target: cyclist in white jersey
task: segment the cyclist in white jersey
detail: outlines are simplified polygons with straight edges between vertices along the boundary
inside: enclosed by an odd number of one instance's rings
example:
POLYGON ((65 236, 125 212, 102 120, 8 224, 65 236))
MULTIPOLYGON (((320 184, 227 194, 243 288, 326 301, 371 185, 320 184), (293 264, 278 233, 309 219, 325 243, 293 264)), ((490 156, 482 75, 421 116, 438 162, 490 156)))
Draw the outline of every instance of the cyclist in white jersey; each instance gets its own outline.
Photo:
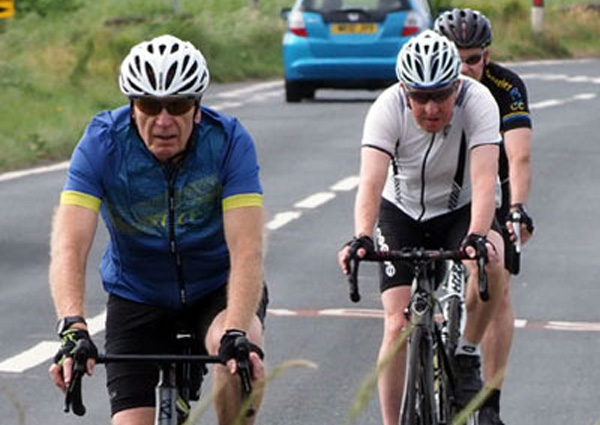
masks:
MULTIPOLYGON (((355 237, 338 253, 338 261, 344 273, 348 272, 347 262, 352 249, 358 248, 359 257, 375 247, 374 238, 379 248, 394 250, 409 247, 463 249, 471 256, 487 253, 490 302, 484 302, 479 299, 476 286, 477 270, 473 261, 466 262, 471 272, 467 300, 467 322, 456 352, 457 404, 463 408, 481 388, 479 344, 496 307, 499 292, 504 284, 502 238, 494 221, 496 177, 500 137, 498 107, 488 90, 476 81, 460 76, 460 57, 456 48, 447 38, 428 30, 411 39, 399 52, 396 70, 400 83, 386 89, 373 104, 365 120, 362 143, 360 177, 355 207, 355 237)), ((392 358, 380 375, 378 385, 384 425, 398 425, 404 378, 405 350, 391 352, 406 323, 403 310, 409 303, 412 270, 400 262, 383 263, 380 269, 382 301, 384 310, 384 332, 378 359, 392 358)))

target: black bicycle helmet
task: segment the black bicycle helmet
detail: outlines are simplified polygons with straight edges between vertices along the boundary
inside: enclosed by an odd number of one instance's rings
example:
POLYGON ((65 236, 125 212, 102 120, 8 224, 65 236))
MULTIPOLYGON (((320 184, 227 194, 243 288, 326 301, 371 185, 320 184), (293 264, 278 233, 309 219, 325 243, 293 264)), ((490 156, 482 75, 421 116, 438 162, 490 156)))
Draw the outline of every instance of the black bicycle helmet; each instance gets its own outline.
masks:
POLYGON ((479 12, 466 8, 468 9, 455 9, 442 13, 435 21, 434 26, 434 30, 446 36, 460 48, 468 48, 479 47, 484 48, 490 45, 492 41, 491 25, 487 17, 479 12))

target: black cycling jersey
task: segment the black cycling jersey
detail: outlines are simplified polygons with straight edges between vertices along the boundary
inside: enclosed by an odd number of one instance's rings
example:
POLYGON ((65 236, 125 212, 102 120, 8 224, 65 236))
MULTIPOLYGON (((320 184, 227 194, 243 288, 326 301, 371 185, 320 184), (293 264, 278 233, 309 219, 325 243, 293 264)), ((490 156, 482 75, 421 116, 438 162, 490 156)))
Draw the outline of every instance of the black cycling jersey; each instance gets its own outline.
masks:
MULTIPOLYGON (((530 115, 526 88, 521 78, 514 72, 494 62, 490 62, 485 67, 481 82, 484 85, 489 89, 497 103, 500 111, 500 130, 503 135, 507 131, 518 128, 532 128, 532 121, 530 115)), ((503 145, 500 151, 499 168, 499 174, 502 185, 502 211, 507 210, 509 201, 508 168, 508 159, 503 145)), ((501 220, 503 223, 504 216, 501 220)))

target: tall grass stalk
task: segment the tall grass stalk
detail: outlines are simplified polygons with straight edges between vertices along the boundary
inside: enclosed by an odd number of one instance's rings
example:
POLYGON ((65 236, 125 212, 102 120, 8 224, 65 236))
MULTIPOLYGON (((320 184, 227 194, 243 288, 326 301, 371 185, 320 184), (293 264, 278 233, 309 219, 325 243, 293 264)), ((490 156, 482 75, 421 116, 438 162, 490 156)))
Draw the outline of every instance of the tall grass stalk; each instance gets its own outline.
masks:
MULTIPOLYGON (((275 367, 262 382, 255 382, 253 392, 257 391, 262 393, 267 385, 274 380, 279 378, 285 372, 294 368, 299 368, 318 369, 317 363, 302 359, 292 359, 283 362, 275 367)), ((216 397, 223 388, 214 388, 210 395, 199 402, 192 410, 189 417, 186 421, 184 425, 190 425, 197 424, 200 418, 209 408, 216 397)), ((241 425, 246 417, 246 414, 251 406, 253 398, 252 396, 243 403, 233 425, 241 425)))
POLYGON ((377 364, 372 373, 366 377, 361 385, 348 414, 348 423, 352 423, 357 419, 358 415, 366 406, 372 395, 373 391, 377 384, 378 379, 381 373, 388 367, 393 359, 405 345, 412 331, 412 328, 406 328, 400 335, 396 342, 393 344, 392 348, 377 364))

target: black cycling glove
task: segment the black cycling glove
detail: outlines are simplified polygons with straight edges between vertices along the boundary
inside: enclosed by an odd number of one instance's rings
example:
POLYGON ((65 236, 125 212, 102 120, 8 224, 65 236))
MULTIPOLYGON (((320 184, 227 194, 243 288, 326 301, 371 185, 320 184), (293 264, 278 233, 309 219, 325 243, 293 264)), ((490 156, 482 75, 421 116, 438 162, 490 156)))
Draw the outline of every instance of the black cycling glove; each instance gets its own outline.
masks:
POLYGON ((488 239, 484 236, 476 233, 471 233, 465 237, 461 244, 460 248, 464 252, 466 248, 470 246, 475 249, 476 253, 476 258, 484 258, 486 264, 488 261, 487 248, 486 244, 488 239))
POLYGON ((366 257, 375 252, 375 244, 370 236, 363 235, 361 236, 355 236, 348 242, 343 246, 350 246, 350 251, 346 260, 346 267, 348 267, 351 260, 356 260, 357 256, 356 254, 360 248, 364 249, 366 252, 366 257))
POLYGON ((77 329, 68 329, 61 333, 61 345, 59 350, 54 357, 54 363, 62 364, 66 358, 70 357, 84 363, 89 358, 97 358, 98 354, 98 351, 87 330, 77 329))
POLYGON ((513 222, 517 221, 526 225, 527 231, 531 234, 533 234, 534 228, 534 224, 533 220, 522 203, 517 203, 512 205, 511 206, 511 210, 506 217, 506 221, 513 221, 513 222), (518 219, 514 218, 518 217, 518 219))
POLYGON ((249 341, 244 331, 235 329, 230 329, 225 332, 220 341, 219 356, 226 362, 232 359, 234 359, 238 361, 243 360, 242 356, 251 351, 253 351, 257 353, 261 359, 264 359, 264 354, 261 348, 249 341))

